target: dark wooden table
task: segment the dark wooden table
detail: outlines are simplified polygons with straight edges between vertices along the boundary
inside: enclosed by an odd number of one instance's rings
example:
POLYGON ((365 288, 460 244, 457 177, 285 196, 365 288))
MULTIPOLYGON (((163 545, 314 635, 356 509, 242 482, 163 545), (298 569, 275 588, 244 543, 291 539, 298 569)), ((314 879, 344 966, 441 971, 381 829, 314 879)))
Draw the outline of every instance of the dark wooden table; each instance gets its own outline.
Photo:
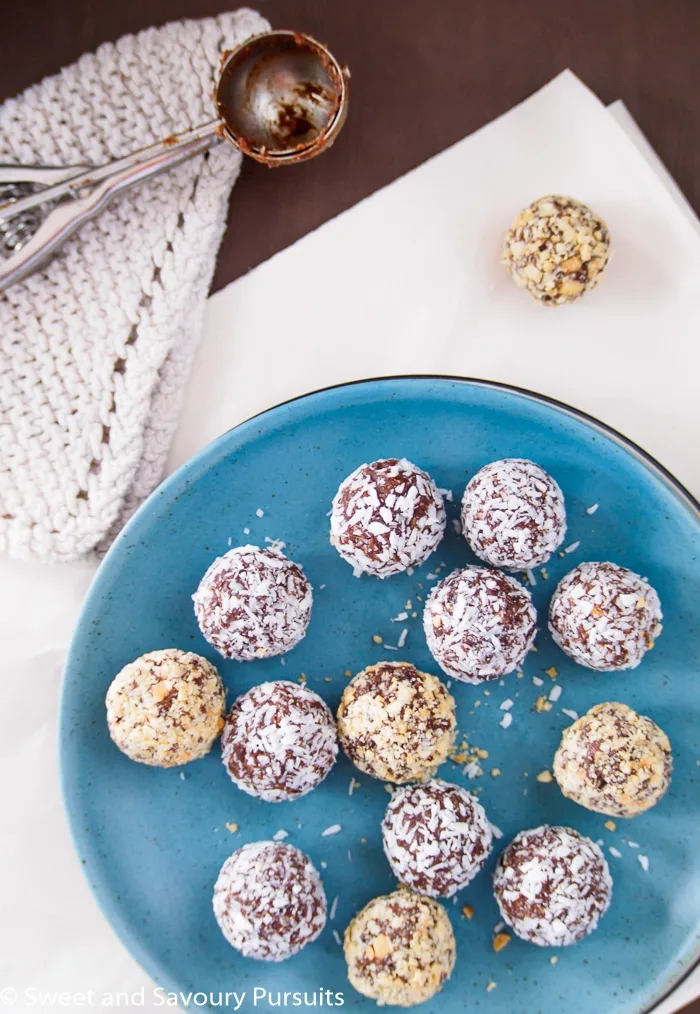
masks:
MULTIPOLYGON (((336 146, 323 158, 286 172, 272 172, 248 161, 233 192, 230 211, 231 227, 221 250, 214 286, 219 288, 349 206, 510 108, 567 66, 573 69, 606 103, 621 97, 695 208, 700 213, 700 0, 594 0, 561 6, 545 0, 258 0, 257 6, 277 28, 291 27, 312 33, 325 42, 352 71, 352 100, 349 120, 336 146)), ((107 40, 179 17, 212 15, 223 9, 222 0, 0 0, 0 98, 8 97, 107 40)), ((700 1014, 700 1001, 686 1010, 700 1014)))

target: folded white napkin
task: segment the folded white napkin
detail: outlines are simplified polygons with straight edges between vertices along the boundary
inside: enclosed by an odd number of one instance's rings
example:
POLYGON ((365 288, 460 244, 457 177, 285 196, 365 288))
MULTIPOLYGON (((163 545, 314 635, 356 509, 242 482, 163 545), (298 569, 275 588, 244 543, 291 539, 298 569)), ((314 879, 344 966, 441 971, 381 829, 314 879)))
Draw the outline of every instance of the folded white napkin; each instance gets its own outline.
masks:
MULTIPOLYGON (((105 544, 162 477, 190 363, 202 331, 205 302, 225 224, 228 197, 242 158, 230 145, 224 144, 128 192, 72 238, 46 269, 0 294, 0 549, 18 557, 73 560, 105 544)), ((221 52, 270 27, 255 11, 243 9, 214 18, 174 23, 108 44, 0 107, 0 163, 99 164, 213 118, 210 95, 221 52)))

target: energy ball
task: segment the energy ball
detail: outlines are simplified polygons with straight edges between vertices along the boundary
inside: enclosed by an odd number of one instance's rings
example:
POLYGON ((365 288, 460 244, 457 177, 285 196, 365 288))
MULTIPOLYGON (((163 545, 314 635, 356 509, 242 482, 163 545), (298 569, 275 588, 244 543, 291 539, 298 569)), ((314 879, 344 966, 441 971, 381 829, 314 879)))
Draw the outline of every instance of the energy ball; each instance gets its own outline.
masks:
POLYGON ((119 749, 132 760, 155 767, 170 767, 184 764, 202 757, 208 753, 224 725, 225 692, 217 670, 204 657, 175 649, 165 649, 146 653, 124 667, 113 680, 106 695, 107 720, 110 736, 119 749))
POLYGON ((241 661, 276 656, 290 651, 305 635, 310 618, 312 603, 312 589, 301 567, 290 560, 280 551, 247 545, 232 549, 214 561, 206 572, 193 596, 195 614, 202 634, 224 657, 241 661))
POLYGON ((474 566, 454 571, 432 589, 424 609, 423 624, 428 646, 433 656, 445 673, 462 681, 473 684, 502 677, 520 666, 535 639, 537 615, 529 592, 516 580, 498 571, 474 566))
POLYGON ((446 516, 442 497, 429 475, 405 459, 390 458, 362 465, 342 482, 333 501, 331 513, 331 542, 343 559, 353 567, 356 576, 366 573, 382 579, 422 564, 434 550, 443 537, 446 523, 446 516))
POLYGON ((271 841, 261 841, 245 845, 235 852, 224 862, 214 888, 213 909, 218 924, 226 940, 246 957, 267 961, 281 961, 291 957, 317 938, 325 926, 327 902, 320 875, 308 857, 293 845, 271 841))
POLYGON ((587 206, 569 197, 555 195, 537 199, 517 216, 505 238, 502 261, 509 269, 517 285, 528 290, 537 301, 548 306, 572 302, 596 285, 602 275, 610 257, 610 237, 606 224, 587 206))
POLYGON ((648 810, 658 802, 668 789, 672 768, 671 748, 668 737, 650 718, 638 714, 624 703, 606 702, 595 706, 565 730, 554 759, 553 773, 564 795, 591 811, 622 818, 633 817, 648 810))
POLYGON ((362 771, 376 778, 396 783, 428 779, 446 759, 453 742, 456 729, 455 702, 438 678, 420 671, 408 662, 382 662, 364 669, 352 679, 343 692, 337 715, 340 744, 351 761, 362 771))
POLYGON ((276 802, 295 799, 311 791, 326 777, 335 762, 338 748, 335 722, 328 707, 319 695, 295 683, 280 680, 257 685, 235 700, 226 719, 221 741, 223 762, 233 782, 246 793, 270 802, 276 802))
POLYGON ((573 829, 545 825, 518 834, 498 860, 494 875, 494 890, 502 917, 518 936, 539 946, 548 947, 568 946, 575 943, 593 931, 610 904, 612 883, 607 863, 598 845, 573 829))
POLYGON ((401 888, 390 895, 375 898, 357 914, 345 931, 344 950, 350 983, 359 992, 383 1005, 410 1007, 428 1000, 438 992, 454 970, 456 955, 456 945, 450 921, 443 907, 438 902, 401 888))
POLYGON ((588 668, 605 672, 636 668, 661 632, 662 614, 658 595, 645 579, 628 569, 609 562, 584 562, 571 571, 559 582, 551 601, 549 612, 549 629, 557 645, 577 663, 588 668))
POLYGON ((483 467, 475 474, 466 487, 462 503, 461 518, 463 533, 472 551, 491 566, 523 571, 546 563, 565 538, 567 525, 563 494, 557 482, 537 464, 525 459, 510 458, 497 461, 483 467))
POLYGON ((467 885, 481 869, 492 848, 492 832, 484 809, 475 796, 459 786, 435 779, 423 785, 410 785, 396 790, 387 808, 382 825, 382 835, 384 851, 393 873, 400 882, 420 894, 435 897, 450 897, 467 885))

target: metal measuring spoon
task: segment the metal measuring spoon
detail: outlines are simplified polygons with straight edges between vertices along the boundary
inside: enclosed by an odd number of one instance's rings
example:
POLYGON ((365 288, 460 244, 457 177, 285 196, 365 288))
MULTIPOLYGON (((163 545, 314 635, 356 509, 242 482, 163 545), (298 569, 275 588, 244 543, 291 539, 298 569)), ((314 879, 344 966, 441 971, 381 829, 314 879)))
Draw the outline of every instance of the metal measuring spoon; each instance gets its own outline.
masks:
POLYGON ((117 194, 147 178, 175 166, 225 139, 245 154, 271 167, 289 165, 313 158, 330 147, 340 131, 347 113, 349 72, 339 64, 325 46, 306 34, 288 31, 273 31, 251 38, 235 50, 224 53, 213 99, 219 118, 163 140, 110 163, 95 167, 0 166, 0 291, 36 271, 79 226, 99 213, 117 194))

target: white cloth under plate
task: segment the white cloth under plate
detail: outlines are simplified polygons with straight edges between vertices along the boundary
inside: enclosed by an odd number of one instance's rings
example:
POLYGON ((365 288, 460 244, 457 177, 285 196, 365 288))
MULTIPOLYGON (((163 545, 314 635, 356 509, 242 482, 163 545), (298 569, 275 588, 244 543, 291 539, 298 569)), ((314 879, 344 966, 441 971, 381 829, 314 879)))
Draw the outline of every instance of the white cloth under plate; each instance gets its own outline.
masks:
MULTIPOLYGON (((528 385, 588 409, 643 443, 698 493, 700 482, 695 444, 700 422, 700 401, 688 396, 700 371, 700 348, 691 323, 698 318, 700 231, 692 213, 620 104, 610 113, 571 75, 565 74, 521 106, 358 205, 210 299, 203 340, 197 354, 169 464, 176 467, 213 437, 265 406, 332 382, 385 373, 428 371, 480 375, 528 385), (552 188, 572 192, 609 219, 617 254, 600 286, 577 305, 549 310, 533 306, 497 263, 500 234, 521 205, 552 188), (310 269, 332 287, 318 319, 300 321, 298 333, 281 334, 269 316, 256 313, 269 290, 282 294, 310 269), (333 250, 334 278, 328 278, 318 251, 333 250), (467 296, 486 273, 485 296, 472 302, 467 296)), ((61 808, 55 764, 56 707, 60 670, 76 615, 95 567, 89 562, 50 568, 0 558, 0 636, 3 646, 3 707, 0 711, 0 808, 5 824, 0 840, 0 986, 54 990, 150 990, 149 980, 116 939, 93 900, 72 849, 61 808)), ((670 1014, 700 992, 700 973, 687 980, 656 1014, 670 1014)), ((274 537, 274 515, 269 512, 253 531, 274 537)))
MULTIPOLYGON (((191 361, 201 333, 206 299, 226 219, 229 191, 239 171, 241 156, 230 144, 220 144, 209 152, 131 190, 78 232, 45 269, 0 295, 0 549, 18 557, 70 560, 84 555, 108 539, 161 480, 191 361)), ((198 21, 180 21, 108 44, 0 107, 0 161, 23 164, 99 164, 214 118, 211 95, 221 52, 270 27, 257 13, 246 9, 198 21)))

